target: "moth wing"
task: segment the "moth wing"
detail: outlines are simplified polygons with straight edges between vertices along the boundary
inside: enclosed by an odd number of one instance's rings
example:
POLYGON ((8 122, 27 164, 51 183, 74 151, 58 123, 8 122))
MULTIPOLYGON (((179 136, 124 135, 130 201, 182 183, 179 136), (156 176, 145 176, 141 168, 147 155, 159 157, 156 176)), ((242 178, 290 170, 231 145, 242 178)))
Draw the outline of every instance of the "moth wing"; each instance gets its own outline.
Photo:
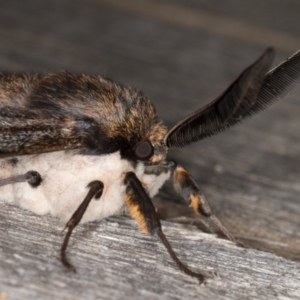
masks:
POLYGON ((182 147, 205 138, 213 135, 240 122, 245 118, 249 117, 264 109, 277 100, 288 94, 300 81, 300 50, 266 74, 274 56, 274 52, 272 48, 268 48, 262 56, 253 64, 249 67, 227 88, 225 92, 215 100, 186 117, 171 129, 167 134, 165 138, 165 142, 168 147, 182 147))
POLYGON ((106 117, 110 112, 114 113, 113 99, 114 91, 118 89, 115 85, 108 81, 96 76, 79 75, 66 72, 55 74, 44 75, 36 74, 0 74, 0 156, 31 154, 74 149, 81 149, 80 152, 95 154, 101 154, 110 153, 118 150, 118 146, 114 139, 107 134, 106 117))
POLYGON ((40 153, 71 149, 86 148, 88 144, 87 130, 82 130, 92 126, 85 121, 75 121, 70 119, 64 118, 57 119, 53 118, 45 119, 41 119, 33 114, 18 110, 8 113, 4 110, 1 110, 0 115, 0 155, 15 155, 40 153))

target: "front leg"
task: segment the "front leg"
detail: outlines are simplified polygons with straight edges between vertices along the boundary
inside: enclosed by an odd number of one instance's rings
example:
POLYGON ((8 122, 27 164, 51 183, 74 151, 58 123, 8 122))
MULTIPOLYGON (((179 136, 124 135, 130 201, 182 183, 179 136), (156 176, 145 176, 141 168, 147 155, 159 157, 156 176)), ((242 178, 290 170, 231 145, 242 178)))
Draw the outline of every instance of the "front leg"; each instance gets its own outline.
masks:
POLYGON ((31 170, 23 174, 14 176, 0 180, 0 187, 3 186, 10 184, 13 184, 23 182, 28 182, 29 185, 34 188, 38 186, 39 186, 42 181, 42 179, 39 173, 35 171, 31 170))
POLYGON ((174 188, 188 203, 194 210, 198 214, 210 218, 213 222, 221 231, 227 238, 238 245, 243 247, 244 245, 236 239, 224 225, 220 221, 213 213, 207 200, 205 196, 196 183, 188 171, 181 166, 177 166, 173 174, 173 180, 174 188))
POLYGON ((154 206, 149 196, 145 190, 142 184, 137 177, 133 172, 126 173, 124 182, 127 186, 126 191, 125 201, 129 209, 131 216, 136 220, 141 231, 145 233, 149 233, 153 234, 156 232, 158 236, 169 253, 173 260, 177 265, 181 271, 190 276, 198 279, 201 284, 204 280, 205 276, 201 274, 193 272, 188 268, 180 261, 169 243, 162 230, 160 221, 157 214, 154 206))
POLYGON ((98 199, 101 197, 103 190, 104 186, 102 182, 95 180, 97 181, 90 182, 87 187, 90 188, 89 191, 84 199, 67 223, 64 230, 63 231, 67 228, 68 230, 61 248, 61 260, 62 262, 66 267, 74 272, 76 271, 75 267, 67 260, 66 255, 66 251, 68 244, 70 238, 74 228, 76 227, 82 218, 89 204, 93 198, 98 199))

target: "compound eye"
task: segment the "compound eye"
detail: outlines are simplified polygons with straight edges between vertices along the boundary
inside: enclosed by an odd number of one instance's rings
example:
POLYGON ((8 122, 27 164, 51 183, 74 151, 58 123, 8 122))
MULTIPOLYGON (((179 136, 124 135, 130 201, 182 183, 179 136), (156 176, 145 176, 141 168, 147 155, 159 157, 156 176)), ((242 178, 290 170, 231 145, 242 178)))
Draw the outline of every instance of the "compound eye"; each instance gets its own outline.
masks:
POLYGON ((142 160, 146 160, 150 158, 153 154, 154 153, 154 149, 150 141, 149 140, 145 140, 136 145, 134 149, 134 153, 137 159, 142 160))

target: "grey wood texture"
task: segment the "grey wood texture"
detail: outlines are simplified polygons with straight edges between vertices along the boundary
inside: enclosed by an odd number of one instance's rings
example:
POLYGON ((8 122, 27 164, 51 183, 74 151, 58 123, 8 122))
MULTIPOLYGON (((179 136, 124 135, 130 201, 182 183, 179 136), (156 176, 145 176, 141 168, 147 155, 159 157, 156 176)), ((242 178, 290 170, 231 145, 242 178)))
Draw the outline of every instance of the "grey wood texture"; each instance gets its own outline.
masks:
MULTIPOLYGON (((60 233, 64 225, 54 218, 47 216, 40 217, 2 202, 0 193, 0 299, 184 299, 300 299, 300 170, 299 166, 300 140, 300 88, 259 115, 228 131, 185 148, 170 150, 170 157, 189 169, 209 200, 216 214, 235 236, 251 248, 245 249, 235 247, 232 243, 212 234, 214 230, 208 222, 196 216, 167 185, 154 200, 160 217, 169 222, 163 222, 163 228, 179 257, 194 270, 202 271, 209 276, 206 285, 201 285, 178 270, 157 238, 140 233, 132 220, 123 216, 79 226, 71 239, 68 256, 77 267, 77 274, 68 273, 59 262, 59 250, 63 237, 60 233)), ((102 75, 139 88, 153 100, 163 120, 170 126, 188 114, 218 96, 237 75, 257 58, 267 46, 274 46, 277 51, 276 64, 300 48, 299 0, 263 2, 259 0, 233 1, 199 1, 101 0, 76 1, 2 0, 0 11, 0 69, 6 72, 29 71, 54 72, 64 69, 75 72, 102 75)))

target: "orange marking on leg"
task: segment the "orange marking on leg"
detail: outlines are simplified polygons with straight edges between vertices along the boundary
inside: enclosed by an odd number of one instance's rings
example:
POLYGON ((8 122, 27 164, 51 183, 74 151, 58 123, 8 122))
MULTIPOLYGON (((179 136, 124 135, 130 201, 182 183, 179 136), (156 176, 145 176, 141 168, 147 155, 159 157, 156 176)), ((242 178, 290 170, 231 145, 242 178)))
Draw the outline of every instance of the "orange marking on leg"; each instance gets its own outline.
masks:
POLYGON ((133 218, 135 219, 140 229, 143 233, 149 233, 149 232, 146 221, 144 215, 140 212, 139 207, 138 205, 132 204, 131 198, 128 196, 124 198, 127 205, 128 205, 129 211, 132 217, 133 218))
POLYGON ((191 195, 190 198, 191 202, 190 205, 198 215, 199 213, 200 215, 199 210, 200 200, 198 195, 191 195))
POLYGON ((180 182, 182 179, 182 177, 187 175, 189 176, 188 172, 183 168, 184 167, 179 166, 176 168, 176 172, 175 170, 174 174, 178 179, 180 182))

